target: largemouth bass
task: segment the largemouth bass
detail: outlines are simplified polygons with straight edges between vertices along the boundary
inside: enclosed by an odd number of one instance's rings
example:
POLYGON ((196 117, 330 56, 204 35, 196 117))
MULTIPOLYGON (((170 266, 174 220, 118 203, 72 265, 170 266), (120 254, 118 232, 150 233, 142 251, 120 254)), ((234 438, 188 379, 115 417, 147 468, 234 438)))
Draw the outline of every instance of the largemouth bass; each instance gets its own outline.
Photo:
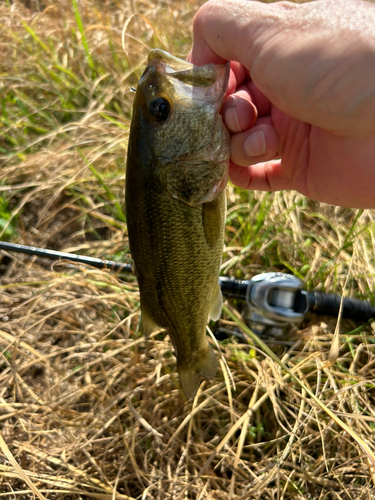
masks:
POLYGON ((220 316, 222 301, 218 280, 223 248, 223 239, 226 204, 225 191, 230 153, 229 136, 219 113, 227 87, 229 75, 229 66, 211 64, 199 67, 174 57, 158 48, 150 53, 147 66, 138 84, 135 96, 128 149, 126 175, 126 207, 129 242, 140 290, 141 308, 141 330, 148 336, 156 326, 164 328, 171 338, 175 350, 181 387, 187 398, 194 396, 202 379, 215 377, 218 364, 217 359, 207 341, 205 330, 209 315, 214 321, 220 316))

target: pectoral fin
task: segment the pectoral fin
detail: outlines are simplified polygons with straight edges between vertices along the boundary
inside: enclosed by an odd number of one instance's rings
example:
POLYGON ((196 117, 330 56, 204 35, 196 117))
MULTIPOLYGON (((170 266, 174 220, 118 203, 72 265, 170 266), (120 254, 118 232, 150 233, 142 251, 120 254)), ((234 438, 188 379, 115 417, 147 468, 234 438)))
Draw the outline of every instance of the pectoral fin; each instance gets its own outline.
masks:
POLYGON ((218 283, 213 293, 212 300, 210 305, 210 309, 209 316, 211 320, 216 321, 220 318, 223 302, 223 300, 221 290, 219 285, 218 283))
POLYGON ((210 202, 203 204, 202 207, 202 219, 205 237, 207 243, 210 247, 214 247, 223 236, 223 229, 220 223, 221 216, 220 213, 221 205, 221 201, 220 197, 210 202))

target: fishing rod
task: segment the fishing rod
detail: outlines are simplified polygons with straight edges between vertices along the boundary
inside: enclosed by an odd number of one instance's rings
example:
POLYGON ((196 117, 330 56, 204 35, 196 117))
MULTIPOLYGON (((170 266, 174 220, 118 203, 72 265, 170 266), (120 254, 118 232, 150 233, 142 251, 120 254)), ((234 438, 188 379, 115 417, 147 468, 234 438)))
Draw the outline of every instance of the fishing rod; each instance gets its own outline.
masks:
POLYGON ((86 256, 64 252, 17 244, 0 241, 0 250, 4 250, 26 254, 46 258, 50 260, 68 260, 78 264, 89 265, 101 269, 108 269, 114 271, 132 272, 132 266, 128 264, 86 256))
MULTIPOLYGON (((255 332, 259 334, 265 334, 280 335, 284 327, 302 322, 309 313, 337 317, 341 309, 342 317, 362 322, 366 322, 375 317, 375 309, 370 302, 342 297, 338 295, 315 291, 311 292, 304 290, 305 285, 302 280, 292 275, 278 272, 258 274, 249 280, 241 280, 225 277, 219 277, 219 282, 222 292, 226 297, 245 301, 246 305, 242 314, 244 318, 255 332)), ((93 267, 112 271, 133 273, 133 265, 81 255, 0 241, 0 250, 15 252, 36 256, 52 260, 67 260, 77 264, 88 265, 93 267)))

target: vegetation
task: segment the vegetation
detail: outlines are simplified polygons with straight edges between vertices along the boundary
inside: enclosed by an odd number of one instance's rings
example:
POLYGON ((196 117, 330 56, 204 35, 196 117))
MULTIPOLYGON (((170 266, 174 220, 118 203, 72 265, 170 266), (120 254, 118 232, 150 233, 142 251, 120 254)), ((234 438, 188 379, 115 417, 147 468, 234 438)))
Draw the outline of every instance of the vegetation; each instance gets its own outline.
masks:
MULTIPOLYGON (((212 382, 204 383, 194 401, 186 401, 180 390, 171 343, 159 330, 146 339, 138 333, 139 297, 135 278, 2 252, 0 258, 0 498, 18 499, 176 500, 315 499, 349 500, 375 498, 375 469, 370 467, 375 441, 375 345, 373 325, 311 316, 279 337, 266 339, 262 347, 249 336, 249 344, 233 336, 219 345, 222 370, 212 382)), ((191 22, 200 0, 6 0, 0 7, 0 238, 20 243, 130 262, 124 208, 124 168, 132 102, 131 87, 137 84, 150 49, 157 46, 184 58, 191 47, 191 22)), ((229 186, 225 252, 222 267, 223 275, 248 278, 265 271, 287 271, 301 277, 309 290, 320 290, 375 301, 375 211, 345 209, 317 203, 292 192, 269 193, 247 192, 229 186)), ((218 326, 245 329, 229 302, 218 326)))

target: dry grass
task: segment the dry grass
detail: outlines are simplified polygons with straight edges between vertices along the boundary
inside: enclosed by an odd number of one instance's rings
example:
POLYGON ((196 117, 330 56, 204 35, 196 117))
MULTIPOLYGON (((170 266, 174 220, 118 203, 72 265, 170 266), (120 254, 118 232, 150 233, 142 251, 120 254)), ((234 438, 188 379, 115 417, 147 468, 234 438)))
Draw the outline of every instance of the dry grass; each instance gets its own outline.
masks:
MULTIPOLYGON (((158 331, 147 340, 138 334, 139 298, 135 280, 93 270, 69 267, 2 253, 0 264, 0 424, 1 428, 0 497, 21 500, 34 498, 63 499, 174 499, 218 500, 225 499, 305 499, 360 500, 375 498, 374 475, 360 445, 329 417, 285 370, 257 347, 231 339, 220 344, 222 358, 228 365, 234 382, 223 372, 202 387, 194 402, 186 401, 180 391, 170 342, 158 331)), ((132 97, 125 92, 137 82, 149 49, 158 45, 180 56, 186 55, 191 41, 191 21, 199 1, 82 0, 79 4, 64 0, 16 0, 0 6, 0 55, 1 59, 0 218, 1 237, 33 245, 130 261, 124 214, 124 165, 132 97), (125 25, 126 55, 121 45, 125 25)), ((312 202, 295 193, 247 193, 230 187, 223 274, 244 277, 271 270, 289 270, 303 278, 309 287, 374 300, 375 212, 337 208, 312 202)), ((302 382, 373 449, 375 426, 374 388, 375 378, 375 347, 373 325, 340 324, 338 359, 327 361, 337 320, 313 316, 278 340, 268 340, 270 348, 302 382)), ((222 324, 234 328, 232 319, 223 314, 222 324)))

